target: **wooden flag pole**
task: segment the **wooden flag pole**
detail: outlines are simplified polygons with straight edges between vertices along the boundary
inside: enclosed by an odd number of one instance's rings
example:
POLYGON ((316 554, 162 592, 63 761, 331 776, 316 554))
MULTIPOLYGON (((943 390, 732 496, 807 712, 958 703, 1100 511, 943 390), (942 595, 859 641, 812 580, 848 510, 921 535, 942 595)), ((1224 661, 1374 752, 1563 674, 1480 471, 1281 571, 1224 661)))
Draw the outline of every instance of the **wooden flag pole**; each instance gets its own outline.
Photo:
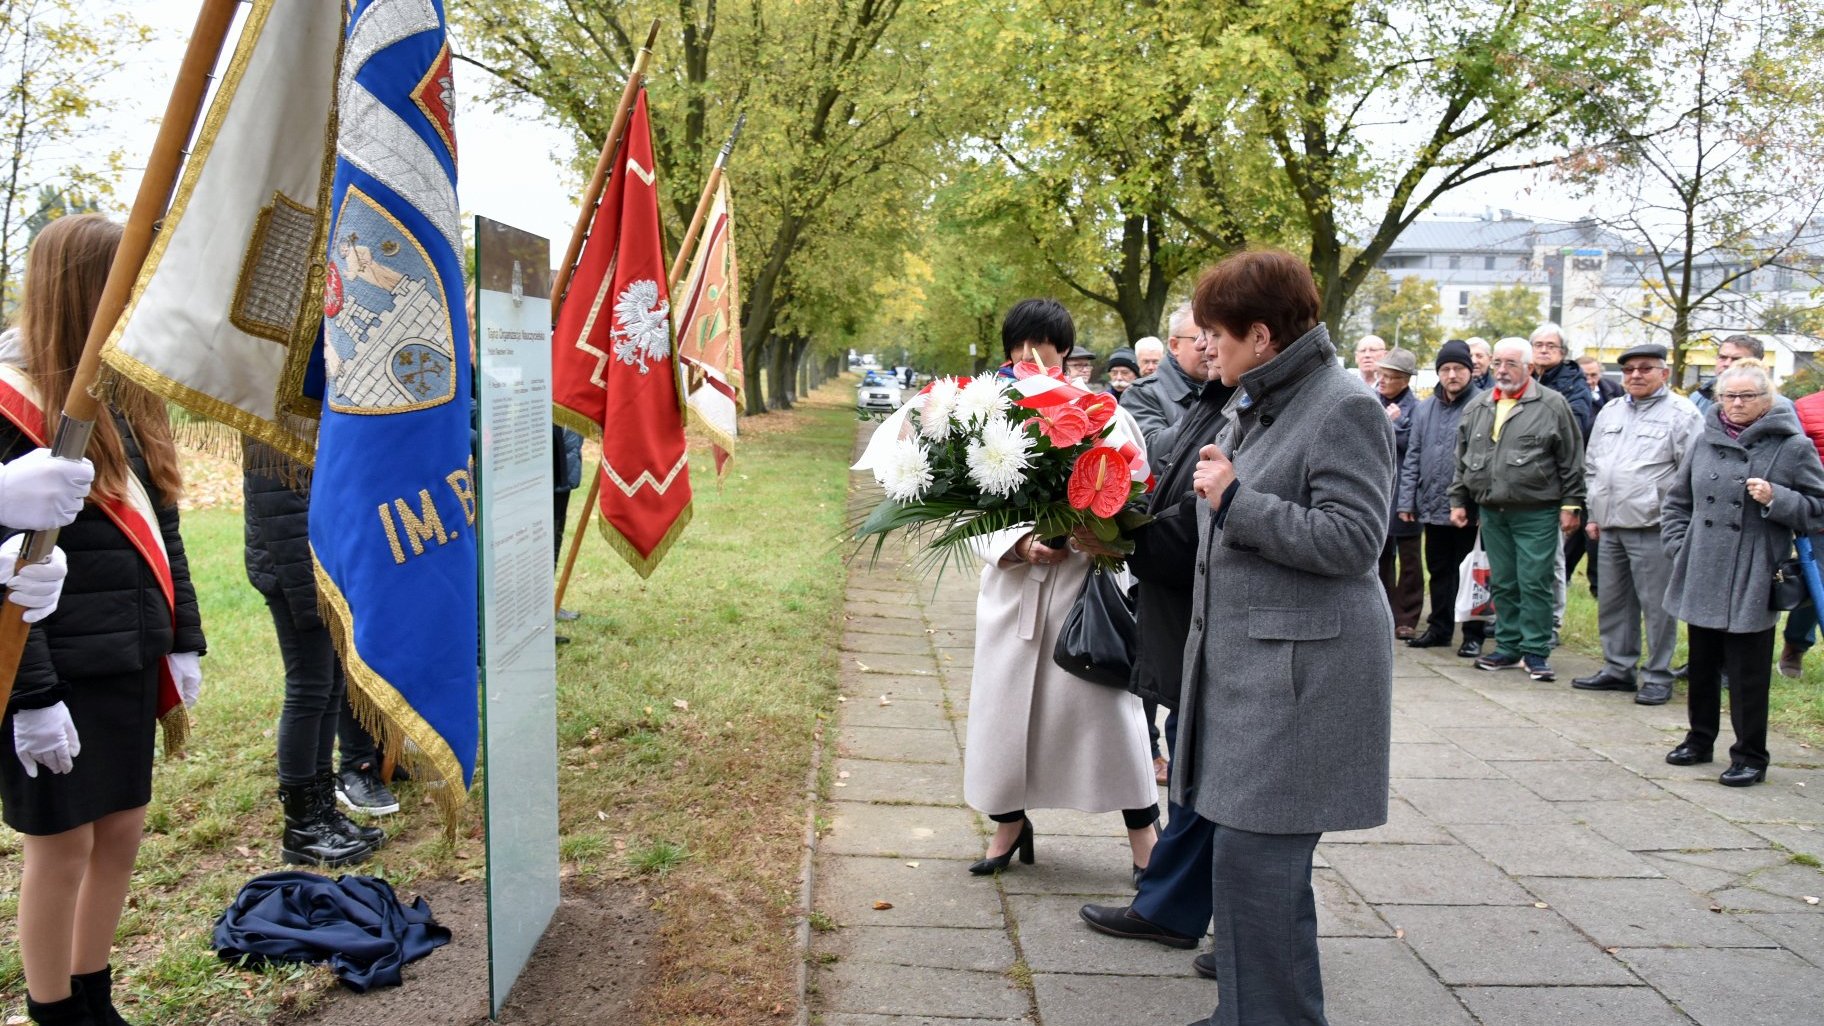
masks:
MULTIPOLYGON (((716 159, 668 275, 667 294, 675 298, 676 289, 688 264, 690 253, 699 235, 728 160, 744 126, 746 116, 741 114, 716 159)), ((554 611, 563 609, 563 602, 587 527, 593 516, 600 487, 601 469, 599 465, 594 476, 557 585, 554 602, 554 611)))
POLYGON ((652 49, 660 28, 660 20, 655 18, 651 24, 647 40, 636 56, 595 168, 580 205, 580 212, 563 260, 558 267, 551 294, 552 320, 555 324, 575 266, 578 261, 598 204, 608 181, 614 159, 652 55, 652 49))
MULTIPOLYGON (((54 455, 71 460, 82 459, 101 405, 90 393, 99 372, 101 351, 120 317, 150 249, 155 231, 170 202, 186 155, 185 150, 202 112, 212 73, 225 46, 240 0, 204 0, 182 61, 158 133, 85 342, 51 447, 54 455)), ((23 621, 23 607, 6 602, 0 610, 0 709, 9 698, 29 628, 23 621)), ((40 562, 50 555, 59 531, 26 533, 18 563, 40 562)))

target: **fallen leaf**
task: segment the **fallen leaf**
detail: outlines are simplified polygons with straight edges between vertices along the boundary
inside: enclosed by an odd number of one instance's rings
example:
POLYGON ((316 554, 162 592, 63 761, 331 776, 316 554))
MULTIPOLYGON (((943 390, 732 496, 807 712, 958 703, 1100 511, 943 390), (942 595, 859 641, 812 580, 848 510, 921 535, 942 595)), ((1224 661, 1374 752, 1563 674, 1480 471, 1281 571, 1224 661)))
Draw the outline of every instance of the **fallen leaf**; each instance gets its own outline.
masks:
POLYGON ((13 1015, 6 1018, 5 1022, 6 1026, 28 1026, 30 1021, 26 1016, 18 1015, 13 1015))
POLYGON ((778 1015, 783 1015, 786 1011, 785 1006, 781 1003, 776 1003, 771 1014, 778 1015))
POLYGON ((879 697, 879 705, 884 707, 892 704, 891 700, 884 694, 879 697))
POLYGON ((835 787, 842 788, 848 785, 844 782, 839 781, 834 784, 835 787))
POLYGON ((1606 953, 1613 954, 1617 954, 1620 948, 1614 947, 1607 947, 1603 949, 1606 953))
POLYGON ((849 699, 845 696, 838 696, 838 703, 846 703, 849 699))
POLYGON ((688 701, 681 699, 677 699, 672 702, 673 707, 682 711, 689 711, 689 705, 688 701))
POLYGON ((857 667, 863 672, 871 672, 871 668, 866 664, 857 659, 856 662, 857 667))
POLYGON ((596 814, 599 821, 606 821, 608 817, 605 811, 598 810, 596 814))
POLYGON ((904 864, 910 868, 919 868, 920 863, 917 861, 909 861, 904 864))
POLYGON ((242 856, 248 858, 253 858, 255 853, 250 847, 242 845, 235 847, 235 851, 242 856))
POLYGON ((1802 896, 1805 902, 1810 905, 1816 905, 1820 904, 1820 898, 1815 896, 1802 896))
POLYGON ((879 911, 889 910, 894 907, 892 903, 885 901, 875 901, 872 906, 873 909, 879 911))
POLYGON ((1540 909, 1546 909, 1550 907, 1547 903, 1543 902, 1535 902, 1533 907, 1540 909))
POLYGON ((1404 932, 1403 928, 1396 928, 1395 933, 1396 939, 1400 939, 1404 937, 1404 932))
POLYGON ((1709 907, 1709 911, 1716 913, 1720 913, 1724 911, 1721 905, 1713 905, 1709 907))

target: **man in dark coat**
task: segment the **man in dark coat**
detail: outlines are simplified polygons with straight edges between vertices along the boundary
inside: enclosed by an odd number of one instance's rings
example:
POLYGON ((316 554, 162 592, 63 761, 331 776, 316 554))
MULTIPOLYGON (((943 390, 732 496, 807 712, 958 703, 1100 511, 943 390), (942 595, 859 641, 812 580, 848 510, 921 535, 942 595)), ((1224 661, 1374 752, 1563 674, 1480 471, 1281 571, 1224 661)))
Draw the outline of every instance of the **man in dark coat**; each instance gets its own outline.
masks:
POLYGON ((1120 395, 1119 406, 1134 417, 1148 443, 1163 430, 1179 421, 1197 400, 1200 388, 1207 376, 1202 353, 1195 345, 1197 335, 1187 304, 1170 315, 1168 352, 1153 373, 1138 380, 1120 395))
MULTIPOLYGON (((1420 403, 1412 414, 1410 436, 1403 456, 1396 504, 1401 522, 1422 529, 1425 561, 1429 576, 1431 607, 1425 632, 1407 642, 1411 648, 1448 646, 1453 639, 1460 564, 1473 548, 1478 528, 1472 508, 1468 524, 1460 528, 1451 523, 1448 492, 1455 473, 1457 429, 1464 409, 1479 391, 1472 385, 1473 361, 1469 347, 1460 340, 1446 341, 1434 361, 1440 379, 1431 397, 1420 403)), ((1464 622, 1464 642, 1457 655, 1472 658, 1480 655, 1487 625, 1479 619, 1464 622)))
MULTIPOLYGON (((1580 427, 1582 441, 1587 444, 1594 423, 1596 406, 1582 372, 1575 362, 1568 359, 1568 341, 1562 328, 1555 323, 1549 322, 1537 326, 1530 338, 1535 379, 1564 397, 1580 427)), ((1581 509, 1576 528, 1565 535, 1560 544, 1560 562, 1554 587, 1553 624, 1553 646, 1563 618, 1566 583, 1587 550, 1581 509)), ((1597 595, 1599 585, 1593 558, 1588 576, 1592 597, 1597 595)))
POLYGON ((1395 481, 1395 503, 1390 503, 1388 536, 1379 557, 1379 576, 1393 614, 1396 638, 1409 639, 1415 636, 1424 601, 1424 581, 1420 566, 1420 527, 1397 516, 1397 481, 1400 463, 1406 453, 1411 435, 1412 415, 1419 402, 1409 386, 1417 368, 1416 357, 1406 349, 1394 349, 1384 355, 1378 365, 1377 391, 1394 431, 1396 446, 1395 481))

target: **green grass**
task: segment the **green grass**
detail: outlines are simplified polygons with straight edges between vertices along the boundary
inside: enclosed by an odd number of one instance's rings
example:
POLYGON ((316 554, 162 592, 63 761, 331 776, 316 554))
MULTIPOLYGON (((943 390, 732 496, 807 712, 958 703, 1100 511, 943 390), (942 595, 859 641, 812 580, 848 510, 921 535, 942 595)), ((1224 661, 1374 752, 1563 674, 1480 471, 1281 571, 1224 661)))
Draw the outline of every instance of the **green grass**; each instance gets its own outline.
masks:
MULTIPOLYGON (((1810 745, 1812 749, 1774 753, 1775 762, 1788 766, 1824 763, 1824 647, 1813 649, 1804 662, 1801 677, 1795 680, 1779 675, 1775 666, 1770 693, 1769 723, 1771 727, 1796 741, 1810 745)), ((1597 602, 1589 593, 1585 574, 1581 565, 1569 586, 1562 641, 1570 649, 1598 659, 1601 655, 1600 634, 1597 625, 1597 602)), ((1672 664, 1683 664, 1687 657, 1683 630, 1672 664)), ((1685 695, 1684 682, 1677 682, 1672 703, 1682 705, 1685 695)), ((1776 659, 1781 640, 1776 630, 1774 645, 1776 659)))
MULTIPOLYGON (((594 534, 586 543, 564 604, 585 614, 563 629, 574 640, 558 654, 560 850, 572 889, 636 879, 661 919, 654 983, 642 1000, 640 1021, 650 1023, 771 1023, 774 1004, 794 1002, 793 922, 812 734, 835 704, 840 609, 846 578, 840 543, 853 435, 852 383, 837 381, 792 413, 749 418, 729 478, 718 486, 706 448, 693 450, 694 520, 653 578, 642 581, 594 534)), ((188 759, 158 762, 146 836, 115 956, 117 995, 129 1020, 175 1024, 266 1021, 282 1010, 308 1007, 335 985, 325 969, 245 970, 220 962, 207 945, 213 922, 247 878, 281 869, 273 737, 282 698, 282 673, 266 605, 245 581, 239 508, 211 508, 185 514, 184 533, 210 646, 188 759)), ((475 878, 484 870, 479 787, 453 842, 445 838, 422 785, 406 783, 387 847, 362 869, 410 890, 413 881, 475 878)), ((23 989, 11 913, 19 882, 18 837, 0 830, 0 975, 0 1017, 23 1013, 23 989)))

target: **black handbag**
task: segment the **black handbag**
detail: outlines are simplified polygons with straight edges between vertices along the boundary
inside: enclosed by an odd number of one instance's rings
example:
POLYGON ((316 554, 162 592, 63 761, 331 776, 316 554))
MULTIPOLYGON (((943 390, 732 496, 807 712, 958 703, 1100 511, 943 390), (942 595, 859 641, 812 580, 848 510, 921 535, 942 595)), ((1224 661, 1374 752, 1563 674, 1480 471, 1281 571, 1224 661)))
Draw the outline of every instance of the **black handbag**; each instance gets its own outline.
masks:
POLYGON ((1808 589, 1801 562, 1798 558, 1791 558, 1781 562, 1776 568, 1770 592, 1769 609, 1777 611, 1788 611, 1797 608, 1807 597, 1808 589))
POLYGON ((1052 655, 1054 663, 1073 675, 1099 685, 1126 690, 1132 674, 1136 631, 1135 602, 1121 587, 1114 573, 1091 569, 1072 608, 1060 628, 1052 655))

